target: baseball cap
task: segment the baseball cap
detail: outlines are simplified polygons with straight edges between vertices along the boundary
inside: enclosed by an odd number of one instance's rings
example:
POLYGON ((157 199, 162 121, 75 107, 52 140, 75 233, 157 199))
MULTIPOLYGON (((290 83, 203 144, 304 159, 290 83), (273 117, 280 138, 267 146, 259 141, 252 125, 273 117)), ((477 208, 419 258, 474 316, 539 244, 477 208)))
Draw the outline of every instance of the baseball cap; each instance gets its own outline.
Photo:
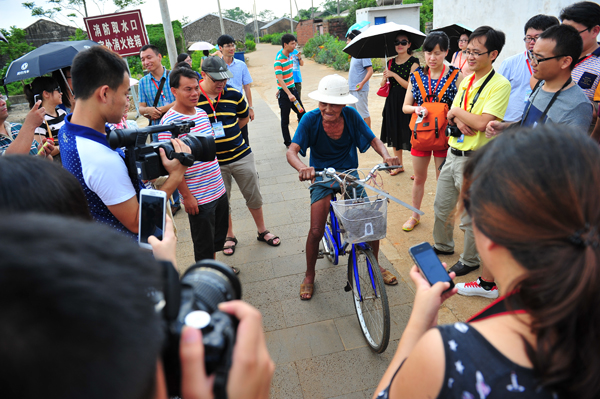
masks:
POLYGON ((202 71, 206 73, 215 80, 220 80, 229 79, 233 78, 233 74, 229 70, 227 64, 221 58, 214 56, 210 56, 203 60, 202 65, 202 71))

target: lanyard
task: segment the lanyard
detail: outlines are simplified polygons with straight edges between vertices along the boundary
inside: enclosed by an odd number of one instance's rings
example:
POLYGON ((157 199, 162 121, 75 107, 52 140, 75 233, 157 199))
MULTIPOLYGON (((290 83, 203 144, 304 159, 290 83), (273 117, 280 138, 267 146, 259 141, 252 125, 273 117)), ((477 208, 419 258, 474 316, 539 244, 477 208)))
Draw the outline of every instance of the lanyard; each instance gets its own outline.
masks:
POLYGON ((530 65, 529 59, 527 57, 527 52, 525 52, 525 57, 527 66, 531 75, 533 74, 532 69, 530 65))
MULTIPOLYGON (((160 90, 158 85, 155 80, 151 78, 151 80, 154 84, 157 90, 160 90)), ((161 89, 161 95, 166 102, 166 98, 161 89)))
POLYGON ((511 314, 524 314, 528 313, 524 309, 519 297, 513 295, 518 291, 513 291, 504 296, 500 297, 482 310, 468 319, 467 322, 472 322, 484 320, 489 318, 511 314), (507 303, 509 300, 512 304, 512 310, 508 310, 507 303))
MULTIPOLYGON (((433 93, 437 93, 437 89, 444 75, 445 69, 445 64, 443 68, 443 69, 438 79, 438 81, 434 89, 433 88, 433 93)), ((429 86, 429 92, 430 96, 433 96, 432 91, 431 92, 432 88, 431 69, 429 68, 428 67, 429 86)))
POLYGON ((592 57, 593 54, 590 54, 588 55, 584 58, 578 61, 575 66, 576 67, 581 63, 582 63, 591 57, 592 57))
POLYGON ((462 70, 464 66, 468 60, 468 57, 461 65, 462 57, 463 52, 462 51, 459 53, 460 59, 458 62, 459 64, 459 68, 462 72, 462 70))
MULTIPOLYGON (((560 93, 572 82, 572 78, 570 76, 569 78, 561 88, 561 89, 554 94, 547 106, 540 117, 536 122, 543 121, 552 105, 553 105, 560 93)), ((525 122, 529 114, 530 109, 537 95, 542 88, 543 84, 541 83, 539 87, 533 96, 534 97, 529 100, 529 104, 522 120, 521 123, 522 124, 525 122)))
POLYGON ((465 92, 464 103, 464 110, 466 111, 467 109, 469 92, 471 88, 475 78, 475 73, 473 73, 473 75, 470 80, 469 83, 469 84, 465 92))
POLYGON ((213 111, 215 122, 217 122, 216 110, 216 106, 218 106, 222 92, 219 93, 216 104, 213 106, 212 100, 209 97, 205 92, 200 84, 199 87, 203 94, 206 98, 210 106, 213 111))

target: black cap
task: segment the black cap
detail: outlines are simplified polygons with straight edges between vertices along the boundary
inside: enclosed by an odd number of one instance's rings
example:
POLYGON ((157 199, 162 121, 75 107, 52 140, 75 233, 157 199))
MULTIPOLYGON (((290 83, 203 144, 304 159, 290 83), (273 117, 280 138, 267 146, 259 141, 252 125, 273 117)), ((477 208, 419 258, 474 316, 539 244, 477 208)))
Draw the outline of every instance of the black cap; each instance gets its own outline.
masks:
POLYGON ((206 73, 215 80, 220 80, 229 79, 233 78, 233 74, 229 70, 227 64, 221 58, 214 56, 210 56, 203 60, 202 65, 202 71, 206 73))

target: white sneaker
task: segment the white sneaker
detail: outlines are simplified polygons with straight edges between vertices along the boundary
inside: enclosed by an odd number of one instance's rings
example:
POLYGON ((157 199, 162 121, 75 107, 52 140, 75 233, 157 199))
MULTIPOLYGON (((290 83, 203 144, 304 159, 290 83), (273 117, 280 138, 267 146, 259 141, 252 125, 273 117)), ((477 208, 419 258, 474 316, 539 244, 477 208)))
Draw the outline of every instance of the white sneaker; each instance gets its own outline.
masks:
POLYGON ((464 283, 459 283, 455 285, 458 289, 458 294, 465 296, 480 296, 493 299, 498 298, 499 295, 497 286, 495 284, 492 289, 488 290, 484 289, 480 284, 480 277, 475 281, 464 283))

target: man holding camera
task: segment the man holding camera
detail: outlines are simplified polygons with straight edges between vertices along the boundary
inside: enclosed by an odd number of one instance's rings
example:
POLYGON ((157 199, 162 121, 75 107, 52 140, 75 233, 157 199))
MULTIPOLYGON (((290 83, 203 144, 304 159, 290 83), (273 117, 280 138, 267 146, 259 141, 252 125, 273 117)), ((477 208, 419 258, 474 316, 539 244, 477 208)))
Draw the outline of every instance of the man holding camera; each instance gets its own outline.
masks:
MULTIPOLYGON (((182 197, 184 208, 189 217, 190 228, 194 249, 195 260, 213 259, 216 252, 222 250, 227 232, 228 226, 228 200, 216 155, 214 160, 209 162, 201 162, 197 161, 185 172, 183 181, 179 184, 178 189, 182 197)), ((161 124, 165 124, 177 121, 193 121, 196 125, 190 130, 191 134, 214 136, 206 111, 196 107, 199 97, 198 74, 189 68, 176 68, 172 72, 170 77, 171 91, 175 98, 174 106, 162 117, 161 124)), ((168 141, 171 137, 171 132, 159 133, 159 141, 168 141)), ((181 134, 179 138, 184 138, 188 134, 181 134)))
MULTIPOLYGON (((202 65, 202 80, 199 86, 201 92, 197 106, 205 111, 208 115, 214 132, 218 159, 228 198, 230 198, 232 178, 234 178, 243 196, 256 225, 258 234, 257 240, 264 242, 271 246, 280 246, 280 239, 266 229, 262 208, 262 197, 253 154, 249 145, 243 139, 241 130, 249 121, 248 107, 243 94, 226 83, 233 76, 226 63, 221 58, 213 56, 205 59, 202 65)), ((223 251, 225 255, 230 256, 234 254, 238 239, 234 235, 230 212, 228 233, 223 251)))
MULTIPOLYGON (((59 135, 63 164, 80 182, 85 192, 92 215, 95 220, 108 225, 133 238, 137 238, 139 223, 139 208, 138 197, 141 186, 136 171, 128 171, 121 149, 114 150, 109 147, 106 136, 106 123, 118 123, 129 106, 129 76, 126 63, 120 56, 102 46, 96 46, 77 54, 71 68, 74 93, 78 100, 74 113, 65 119, 65 125, 61 128, 59 135)), ((161 188, 169 197, 183 178, 186 167, 176 159, 169 160, 161 147, 160 152, 162 163, 170 175, 161 188)), ((175 152, 190 152, 190 148, 175 138, 172 142, 175 152)))
MULTIPOLYGON (((492 64, 499 54, 505 42, 505 34, 488 26, 481 26, 470 35, 466 52, 469 66, 474 72, 470 77, 463 80, 459 88, 452 107, 448 114, 450 136, 448 155, 439 176, 434 204, 435 219, 433 231, 434 249, 438 255, 450 255, 454 253, 453 228, 454 230, 453 213, 459 197, 463 180, 463 171, 469 156, 489 141, 485 134, 486 125, 491 121, 503 119, 508 103, 511 87, 507 79, 494 71, 492 64)), ((464 251, 461 255, 459 261, 448 270, 455 272, 457 276, 462 276, 479 267, 479 257, 476 250, 470 217, 465 212, 461 218, 461 228, 465 233, 464 251)), ((491 294, 499 295, 497 289, 491 294)))

